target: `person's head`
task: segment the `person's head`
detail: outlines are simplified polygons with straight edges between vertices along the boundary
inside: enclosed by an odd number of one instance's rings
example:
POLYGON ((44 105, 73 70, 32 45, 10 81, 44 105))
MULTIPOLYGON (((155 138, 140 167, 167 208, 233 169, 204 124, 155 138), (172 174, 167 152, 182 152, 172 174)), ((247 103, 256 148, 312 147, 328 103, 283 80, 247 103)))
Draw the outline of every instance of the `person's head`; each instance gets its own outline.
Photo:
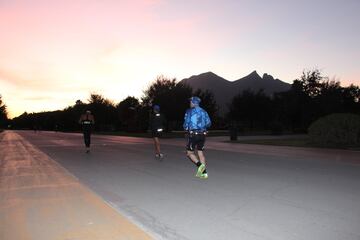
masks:
POLYGON ((161 112, 160 111, 160 106, 158 105, 153 105, 153 111, 157 113, 161 112))
POLYGON ((202 100, 198 97, 196 96, 194 96, 189 99, 190 101, 190 106, 193 107, 199 106, 199 105, 201 101, 202 100))

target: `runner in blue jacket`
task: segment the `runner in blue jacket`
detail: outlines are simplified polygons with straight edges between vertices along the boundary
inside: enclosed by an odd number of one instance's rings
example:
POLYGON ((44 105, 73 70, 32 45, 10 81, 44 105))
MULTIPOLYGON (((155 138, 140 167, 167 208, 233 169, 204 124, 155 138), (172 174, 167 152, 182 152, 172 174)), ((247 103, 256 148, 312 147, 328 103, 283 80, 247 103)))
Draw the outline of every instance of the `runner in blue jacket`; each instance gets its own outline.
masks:
POLYGON ((207 130, 211 125, 211 121, 207 112, 199 106, 201 100, 197 97, 190 97, 190 109, 187 110, 185 114, 183 128, 188 132, 187 147, 187 155, 190 160, 198 167, 196 177, 204 178, 208 178, 208 174, 206 168, 206 164, 205 157, 203 152, 204 148, 206 133, 207 135, 207 130), (198 157, 195 152, 196 148, 198 157))

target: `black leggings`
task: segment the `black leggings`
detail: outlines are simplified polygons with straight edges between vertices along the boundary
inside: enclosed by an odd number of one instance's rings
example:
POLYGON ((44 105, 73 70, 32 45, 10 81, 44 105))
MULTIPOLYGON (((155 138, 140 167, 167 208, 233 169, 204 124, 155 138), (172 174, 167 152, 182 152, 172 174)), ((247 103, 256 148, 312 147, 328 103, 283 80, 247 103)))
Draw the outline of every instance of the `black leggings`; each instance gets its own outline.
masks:
POLYGON ((90 147, 91 140, 90 136, 91 138, 91 129, 83 129, 84 142, 86 147, 90 147))

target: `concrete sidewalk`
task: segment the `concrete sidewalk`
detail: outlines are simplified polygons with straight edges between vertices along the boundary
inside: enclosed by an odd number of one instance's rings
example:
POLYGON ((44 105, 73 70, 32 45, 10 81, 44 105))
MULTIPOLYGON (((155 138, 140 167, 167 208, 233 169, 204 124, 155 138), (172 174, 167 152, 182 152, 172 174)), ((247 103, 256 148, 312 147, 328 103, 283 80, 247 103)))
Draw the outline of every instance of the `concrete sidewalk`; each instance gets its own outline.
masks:
POLYGON ((1 137, 0 152, 0 240, 7 240, 126 240, 137 240, 152 239, 149 235, 130 222, 105 203, 96 195, 82 184, 66 170, 17 134, 13 132, 3 132, 1 137))

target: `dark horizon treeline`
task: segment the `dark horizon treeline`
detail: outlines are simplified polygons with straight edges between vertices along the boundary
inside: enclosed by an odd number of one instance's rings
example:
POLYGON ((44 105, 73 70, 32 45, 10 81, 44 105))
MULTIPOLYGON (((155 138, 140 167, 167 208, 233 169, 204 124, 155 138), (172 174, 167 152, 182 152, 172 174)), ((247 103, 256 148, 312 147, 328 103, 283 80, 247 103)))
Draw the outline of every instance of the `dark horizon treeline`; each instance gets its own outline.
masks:
POLYGON ((217 115, 217 107, 213 96, 210 92, 198 90, 194 91, 191 87, 176 82, 176 79, 168 79, 160 75, 148 88, 141 99, 129 96, 117 104, 101 95, 94 93, 90 94, 87 104, 78 99, 75 104, 62 110, 48 112, 32 113, 25 113, 11 120, 12 129, 56 130, 54 131, 76 131, 81 129, 78 122, 81 114, 89 110, 95 115, 95 131, 116 131, 139 132, 147 131, 149 116, 153 104, 157 104, 161 106, 161 111, 164 115, 166 120, 166 131, 181 130, 184 114, 189 105, 189 97, 196 95, 202 98, 202 104, 208 111, 216 123, 217 115))
POLYGON ((324 116, 334 113, 349 113, 360 114, 360 90, 358 86, 352 85, 348 87, 341 87, 339 82, 322 76, 319 70, 304 71, 300 79, 294 80, 289 91, 272 94, 274 96, 266 96, 262 90, 255 92, 247 90, 234 97, 230 105, 230 110, 228 114, 228 118, 240 124, 239 128, 248 129, 268 129, 275 133, 285 130, 297 133, 305 133, 310 125, 316 120, 324 116))
POLYGON ((0 131, 1 129, 1 128, 6 126, 8 121, 7 112, 7 108, 2 99, 2 97, 0 94, 0 131))
POLYGON ((157 104, 161 106, 161 111, 166 117, 166 127, 167 131, 182 130, 183 115, 189 106, 188 98, 195 95, 202 99, 201 106, 208 111, 213 121, 213 129, 224 129, 235 127, 242 131, 270 130, 274 133, 279 133, 283 131, 300 132, 306 132, 311 123, 323 116, 333 113, 351 113, 360 114, 360 91, 358 86, 341 87, 339 81, 331 80, 322 76, 319 70, 304 71, 301 77, 293 82, 290 91, 275 93, 271 96, 266 95, 262 90, 255 92, 247 89, 235 96, 229 105, 229 112, 224 116, 219 116, 219 111, 213 94, 209 91, 195 90, 188 86, 181 83, 177 83, 175 79, 170 79, 160 76, 146 89, 141 99, 129 96, 117 104, 96 93, 91 94, 87 104, 79 100, 74 105, 58 111, 35 113, 25 113, 11 120, 12 127, 16 129, 34 129, 68 131, 81 130, 77 120, 85 110, 91 110, 96 117, 95 131, 116 131, 143 132, 147 130, 149 114, 152 104, 157 104))

